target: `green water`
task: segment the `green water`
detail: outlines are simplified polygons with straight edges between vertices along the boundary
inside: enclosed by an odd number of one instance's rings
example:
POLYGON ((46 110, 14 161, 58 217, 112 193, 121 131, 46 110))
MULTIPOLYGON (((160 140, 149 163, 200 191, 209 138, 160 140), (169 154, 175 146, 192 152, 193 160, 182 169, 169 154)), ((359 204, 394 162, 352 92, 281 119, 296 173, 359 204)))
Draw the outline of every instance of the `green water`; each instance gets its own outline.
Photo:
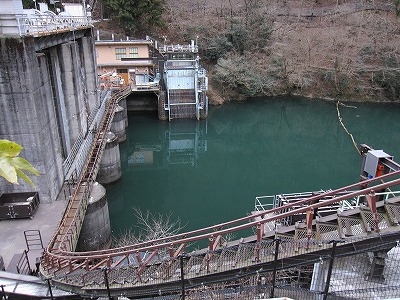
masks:
MULTIPOLYGON (((155 114, 129 114, 129 127, 127 131, 127 141, 120 145, 122 165, 122 179, 116 183, 106 187, 113 235, 117 235, 122 231, 134 225, 136 221, 131 207, 167 214, 173 212, 173 218, 180 218, 187 231, 242 217, 253 210, 256 196, 336 188, 356 182, 360 173, 361 159, 349 136, 338 122, 336 103, 290 97, 286 98, 267 98, 237 103, 232 103, 217 107, 210 107, 208 119, 200 122, 193 120, 175 120, 169 123, 158 120, 155 114)), ((356 103, 354 108, 340 106, 340 112, 346 127, 358 143, 364 143, 376 149, 382 149, 396 158, 400 158, 400 105, 386 104, 364 104, 356 103)))

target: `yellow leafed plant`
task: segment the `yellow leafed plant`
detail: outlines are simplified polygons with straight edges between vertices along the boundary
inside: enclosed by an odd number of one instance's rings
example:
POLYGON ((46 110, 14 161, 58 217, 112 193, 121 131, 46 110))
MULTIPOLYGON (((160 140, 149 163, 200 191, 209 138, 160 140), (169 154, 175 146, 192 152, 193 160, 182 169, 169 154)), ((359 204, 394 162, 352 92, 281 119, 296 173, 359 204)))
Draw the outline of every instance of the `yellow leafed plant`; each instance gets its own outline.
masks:
POLYGON ((24 158, 18 156, 23 148, 23 147, 16 143, 8 140, 0 140, 0 175, 8 181, 13 184, 18 184, 18 178, 21 178, 32 186, 35 187, 35 186, 31 179, 22 171, 26 171, 33 174, 37 176, 41 174, 24 158))

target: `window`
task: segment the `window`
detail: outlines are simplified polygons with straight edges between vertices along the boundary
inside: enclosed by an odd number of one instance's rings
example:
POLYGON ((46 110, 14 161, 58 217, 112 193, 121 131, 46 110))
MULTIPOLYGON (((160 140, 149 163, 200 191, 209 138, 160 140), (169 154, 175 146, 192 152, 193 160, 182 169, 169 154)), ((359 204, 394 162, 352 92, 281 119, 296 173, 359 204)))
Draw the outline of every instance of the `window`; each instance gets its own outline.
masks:
POLYGON ((126 56, 126 48, 115 48, 116 58, 117 59, 125 58, 126 56))
POLYGON ((129 48, 129 58, 137 58, 139 57, 138 52, 138 48, 136 47, 132 47, 134 48, 129 48))

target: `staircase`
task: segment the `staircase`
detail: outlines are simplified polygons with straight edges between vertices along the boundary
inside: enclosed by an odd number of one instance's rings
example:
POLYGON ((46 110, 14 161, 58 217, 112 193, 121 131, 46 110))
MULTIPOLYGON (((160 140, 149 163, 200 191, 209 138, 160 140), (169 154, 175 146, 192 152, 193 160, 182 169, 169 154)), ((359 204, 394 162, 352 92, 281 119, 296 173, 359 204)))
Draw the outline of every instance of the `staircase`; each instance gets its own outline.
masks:
MULTIPOLYGON (((307 224, 306 219, 301 220, 290 226, 278 225, 274 231, 265 232, 261 240, 257 242, 257 236, 250 236, 243 239, 232 241, 225 241, 216 237, 210 241, 214 249, 207 248, 195 251, 185 255, 171 255, 166 251, 147 251, 114 258, 114 261, 120 259, 125 261, 116 267, 112 267, 100 270, 95 268, 88 272, 79 267, 70 273, 66 268, 56 274, 53 281, 78 291, 91 294, 104 292, 106 276, 111 290, 118 290, 122 289, 129 291, 129 295, 153 295, 157 289, 177 288, 181 283, 181 269, 188 286, 194 286, 207 277, 207 281, 229 277, 244 270, 271 269, 275 261, 279 260, 281 265, 290 265, 294 260, 298 263, 313 264, 312 260, 318 261, 322 257, 328 256, 332 248, 332 241, 338 241, 337 251, 354 251, 358 244, 364 247, 372 247, 383 240, 395 243, 400 237, 398 230, 398 220, 400 216, 400 195, 376 202, 377 211, 375 215, 366 205, 314 218, 311 226, 307 224), (351 250, 346 245, 351 245, 351 250), (279 250, 275 251, 277 245, 279 250)), ((277 219, 278 224, 284 223, 277 219)))

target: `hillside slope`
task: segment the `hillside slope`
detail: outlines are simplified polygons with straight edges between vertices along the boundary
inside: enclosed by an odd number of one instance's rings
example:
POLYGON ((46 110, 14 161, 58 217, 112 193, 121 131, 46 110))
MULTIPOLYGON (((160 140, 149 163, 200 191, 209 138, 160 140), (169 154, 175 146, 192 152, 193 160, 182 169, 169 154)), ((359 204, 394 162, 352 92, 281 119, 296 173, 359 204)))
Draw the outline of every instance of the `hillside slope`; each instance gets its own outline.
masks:
POLYGON ((173 42, 198 38, 203 57, 211 59, 208 67, 212 72, 213 86, 218 86, 218 92, 226 99, 240 99, 253 96, 284 94, 293 93, 312 97, 337 98, 344 100, 367 101, 400 101, 400 32, 399 19, 396 14, 396 1, 364 1, 360 0, 314 1, 288 0, 284 1, 256 0, 220 0, 186 1, 168 0, 165 18, 169 27, 165 34, 173 42))

